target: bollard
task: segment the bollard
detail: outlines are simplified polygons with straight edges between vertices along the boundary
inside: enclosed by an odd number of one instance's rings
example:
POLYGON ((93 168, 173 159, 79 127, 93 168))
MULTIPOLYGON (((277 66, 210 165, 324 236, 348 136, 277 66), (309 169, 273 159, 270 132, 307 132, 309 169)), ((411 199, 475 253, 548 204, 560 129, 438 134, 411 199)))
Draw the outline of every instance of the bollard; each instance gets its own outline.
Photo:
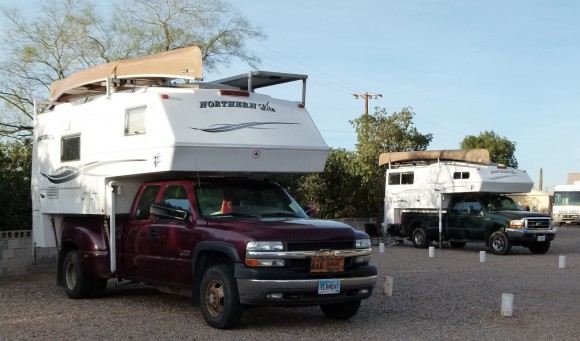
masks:
POLYGON ((486 261, 486 251, 480 251, 480 263, 485 263, 486 261))
POLYGON ((501 315, 507 317, 512 316, 513 312, 513 305, 514 295, 509 293, 502 293, 501 310, 501 315))
POLYGON ((387 297, 391 297, 392 296, 393 284, 393 277, 385 276, 384 275, 383 286, 383 295, 387 297))
POLYGON ((429 249, 429 257, 432 258, 436 255, 434 255, 435 251, 435 248, 432 246, 430 246, 429 249))
POLYGON ((384 242, 380 242, 379 245, 379 251, 380 253, 384 253, 384 249, 385 245, 384 242))
POLYGON ((561 256, 563 255, 559 256, 559 268, 562 269, 566 268, 566 256, 561 256))

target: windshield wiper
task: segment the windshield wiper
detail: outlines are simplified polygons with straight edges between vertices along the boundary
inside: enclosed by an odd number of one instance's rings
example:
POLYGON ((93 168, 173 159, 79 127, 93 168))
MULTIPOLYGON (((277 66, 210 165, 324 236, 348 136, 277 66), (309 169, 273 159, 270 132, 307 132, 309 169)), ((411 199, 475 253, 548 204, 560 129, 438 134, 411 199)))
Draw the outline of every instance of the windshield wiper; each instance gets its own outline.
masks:
POLYGON ((258 218, 257 216, 253 215, 246 214, 242 213, 237 213, 231 212, 233 213, 215 214, 208 216, 208 218, 218 218, 243 217, 254 218, 258 218))
POLYGON ((295 213, 291 212, 283 211, 279 211, 281 212, 265 213, 260 216, 265 217, 297 217, 295 213))

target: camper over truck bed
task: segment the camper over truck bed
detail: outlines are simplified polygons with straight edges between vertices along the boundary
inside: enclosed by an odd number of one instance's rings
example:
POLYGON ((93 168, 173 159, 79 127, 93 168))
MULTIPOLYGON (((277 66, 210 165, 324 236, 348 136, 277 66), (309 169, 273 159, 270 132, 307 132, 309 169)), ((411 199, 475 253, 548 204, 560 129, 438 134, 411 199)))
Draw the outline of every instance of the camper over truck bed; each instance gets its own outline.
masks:
POLYGON ((151 56, 116 62, 85 70, 56 82, 51 89, 52 108, 35 116, 32 177, 33 217, 33 239, 36 247, 54 247, 58 249, 58 282, 72 299, 104 296, 109 278, 143 282, 168 292, 192 296, 208 324, 216 328, 233 328, 241 318, 243 305, 319 305, 325 315, 334 319, 348 319, 356 314, 363 299, 370 297, 374 288, 377 270, 370 262, 371 247, 369 235, 337 222, 310 219, 288 193, 269 179, 280 174, 321 172, 329 150, 305 107, 305 75, 258 71, 213 82, 201 83, 201 54, 198 48, 192 47, 151 56), (282 100, 254 91, 265 87, 295 81, 302 83, 302 93, 297 101, 282 100))
POLYGON ((556 233, 549 216, 525 211, 507 195, 511 193, 524 193, 532 190, 533 182, 525 171, 489 162, 489 152, 484 149, 469 149, 467 150, 445 150, 387 153, 381 154, 378 164, 386 166, 385 203, 385 224, 387 231, 401 238, 410 239, 416 247, 427 247, 433 240, 442 243, 449 243, 454 247, 462 247, 468 242, 485 242, 495 254, 507 254, 513 244, 527 247, 534 253, 546 253, 556 233))

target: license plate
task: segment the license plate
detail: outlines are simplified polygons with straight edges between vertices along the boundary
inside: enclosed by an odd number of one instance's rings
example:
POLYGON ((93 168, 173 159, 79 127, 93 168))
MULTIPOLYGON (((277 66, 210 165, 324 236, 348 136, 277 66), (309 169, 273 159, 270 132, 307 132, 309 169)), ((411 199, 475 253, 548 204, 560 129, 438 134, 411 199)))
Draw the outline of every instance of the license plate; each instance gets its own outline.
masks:
POLYGON ((538 236, 537 239, 538 242, 542 242, 546 240, 546 238, 545 240, 546 236, 538 236))
POLYGON ((344 272, 344 257, 319 256, 320 257, 312 257, 310 264, 310 272, 344 272))
POLYGON ((319 281, 318 290, 318 294, 333 294, 340 293, 340 280, 321 280, 319 281))

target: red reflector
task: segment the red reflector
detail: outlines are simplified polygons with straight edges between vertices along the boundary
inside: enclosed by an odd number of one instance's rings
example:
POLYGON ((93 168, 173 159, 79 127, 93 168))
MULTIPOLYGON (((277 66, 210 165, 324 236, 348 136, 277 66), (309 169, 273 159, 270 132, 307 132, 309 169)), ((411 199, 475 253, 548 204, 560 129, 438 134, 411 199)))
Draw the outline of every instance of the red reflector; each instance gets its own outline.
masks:
POLYGON ((249 97, 249 92, 245 91, 235 90, 222 90, 224 89, 218 91, 219 96, 220 95, 229 96, 234 96, 249 97))
POLYGON ((299 103, 298 106, 300 108, 305 108, 305 104, 303 103, 299 103))
POLYGON ((165 94, 161 94, 161 98, 164 99, 169 99, 169 95, 165 94))

